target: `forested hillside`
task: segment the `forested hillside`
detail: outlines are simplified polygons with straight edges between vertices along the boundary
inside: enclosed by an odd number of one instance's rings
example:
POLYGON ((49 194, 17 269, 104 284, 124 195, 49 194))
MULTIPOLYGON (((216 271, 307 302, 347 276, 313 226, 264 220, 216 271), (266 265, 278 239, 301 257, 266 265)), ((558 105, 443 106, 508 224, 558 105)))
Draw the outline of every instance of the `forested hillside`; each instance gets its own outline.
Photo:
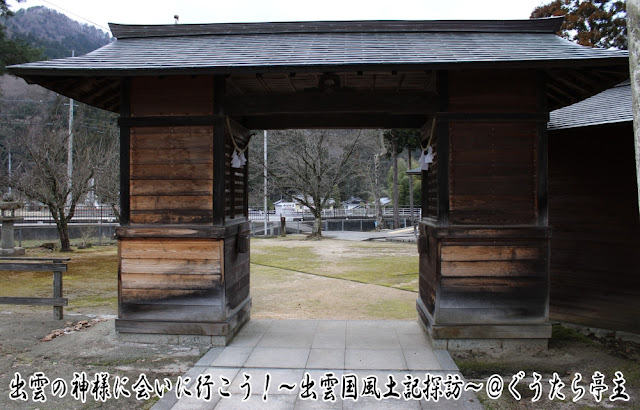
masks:
POLYGON ((112 39, 109 34, 93 26, 81 23, 53 10, 40 6, 27 9, 22 9, 16 12, 14 16, 3 19, 2 23, 9 38, 22 40, 33 47, 42 49, 45 57, 49 59, 61 58, 71 56, 72 50, 78 55, 85 54, 109 43, 112 39))

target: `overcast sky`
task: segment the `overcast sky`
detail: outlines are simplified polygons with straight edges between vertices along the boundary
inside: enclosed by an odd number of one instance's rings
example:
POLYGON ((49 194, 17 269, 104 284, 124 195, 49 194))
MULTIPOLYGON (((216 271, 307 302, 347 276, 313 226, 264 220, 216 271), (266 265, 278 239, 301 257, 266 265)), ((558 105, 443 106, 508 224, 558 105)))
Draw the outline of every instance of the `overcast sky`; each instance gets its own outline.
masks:
POLYGON ((174 15, 179 15, 181 24, 229 22, 260 22, 326 20, 395 20, 402 19, 435 20, 466 19, 528 19, 531 12, 535 7, 552 0, 326 0, 320 1, 296 0, 104 0, 29 0, 19 3, 15 0, 8 0, 12 10, 40 5, 55 9, 78 21, 95 24, 106 30, 108 23, 141 24, 174 24, 174 15))

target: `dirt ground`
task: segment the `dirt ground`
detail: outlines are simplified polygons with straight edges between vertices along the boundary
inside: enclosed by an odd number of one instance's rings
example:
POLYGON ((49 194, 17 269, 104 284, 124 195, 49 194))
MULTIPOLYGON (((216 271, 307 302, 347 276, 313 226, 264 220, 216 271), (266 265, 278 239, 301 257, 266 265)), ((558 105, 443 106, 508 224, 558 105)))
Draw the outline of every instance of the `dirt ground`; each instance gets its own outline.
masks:
MULTIPOLYGON (((65 311, 65 321, 53 321, 51 307, 0 306, 0 408, 118 408, 149 408, 158 399, 137 400, 133 397, 97 403, 89 391, 85 405, 73 398, 70 392, 62 399, 51 397, 51 386, 46 387, 47 403, 33 402, 29 379, 36 372, 43 372, 52 384, 57 377, 65 380, 70 391, 75 373, 85 373, 90 382, 98 373, 109 372, 112 391, 115 378, 128 377, 129 392, 142 373, 146 375, 150 383, 167 378, 173 382, 196 362, 206 349, 201 347, 135 343, 120 341, 114 330, 115 307, 113 300, 116 290, 103 284, 114 282, 113 251, 103 251, 96 254, 71 254, 80 269, 89 263, 102 271, 92 277, 88 272, 84 278, 93 281, 80 286, 81 278, 69 281, 70 308, 65 311), (11 385, 17 372, 21 375, 29 400, 25 402, 10 400, 11 385), (73 328, 86 320, 87 326, 47 341, 42 341, 51 331, 65 327, 66 322, 71 322, 73 328), (73 298, 83 301, 79 307, 71 308, 73 298)), ((453 355, 463 374, 470 380, 485 383, 492 374, 500 374, 505 382, 501 399, 491 400, 484 390, 477 394, 486 408, 504 409, 519 408, 640 408, 640 344, 618 341, 606 334, 587 336, 557 325, 547 351, 535 353, 522 352, 493 356, 473 351, 460 352, 453 355), (630 402, 609 401, 614 386, 612 380, 616 371, 623 373, 630 402), (602 401, 598 404, 588 390, 595 371, 603 372, 608 390, 604 392, 602 401), (550 379, 555 371, 564 384, 565 401, 549 401, 550 379), (576 372, 582 375, 580 385, 586 388, 585 396, 574 405, 571 384, 576 372), (516 387, 523 397, 518 403, 508 392, 507 386, 521 369, 526 376, 516 387), (538 402, 532 402, 533 392, 528 386, 533 382, 533 372, 540 373, 543 396, 538 402)), ((295 258, 291 261, 293 269, 252 264, 252 318, 379 319, 400 319, 415 320, 415 292, 394 288, 394 282, 383 286, 301 272, 310 266, 299 266, 295 258)), ((353 245, 340 241, 323 241, 325 246, 315 254, 321 255, 319 261, 311 261, 319 270, 349 270, 337 265, 355 258, 353 245)), ((252 252, 260 253, 270 246, 281 246, 283 242, 265 242, 259 246, 252 241, 252 252)), ((371 255, 384 253, 384 244, 376 244, 362 251, 371 255)), ((404 249, 392 247, 392 252, 404 258, 404 249)), ((307 244, 296 247, 296 252, 304 254, 307 244)), ((83 274, 70 266, 70 276, 83 274)), ((358 272, 350 271, 358 279, 365 279, 358 272)))
POLYGON ((486 409, 510 409, 514 408, 537 409, 640 408, 640 344, 616 339, 613 334, 576 326, 563 324, 555 324, 547 351, 533 352, 515 352, 498 355, 492 355, 471 351, 451 352, 452 356, 463 374, 467 379, 478 382, 486 382, 493 374, 499 374, 504 382, 504 390, 499 399, 490 399, 485 389, 476 394, 486 409), (611 400, 615 385, 613 381, 618 371, 622 373, 626 393, 629 397, 629 401, 611 400), (595 382, 592 378, 598 371, 604 375, 604 383, 607 387, 598 403, 594 395, 590 393, 590 384, 595 382), (566 397, 563 401, 557 397, 550 401, 551 383, 555 373, 565 386, 560 391, 566 397), (523 398, 516 400, 508 390, 508 386, 521 370, 526 376, 514 386, 523 398), (539 400, 533 402, 536 387, 529 387, 534 381, 534 371, 541 376, 540 383, 542 394, 539 400), (573 402, 581 386, 585 389, 583 397, 573 402), (575 391, 571 388, 578 372, 582 380, 576 380, 575 391))

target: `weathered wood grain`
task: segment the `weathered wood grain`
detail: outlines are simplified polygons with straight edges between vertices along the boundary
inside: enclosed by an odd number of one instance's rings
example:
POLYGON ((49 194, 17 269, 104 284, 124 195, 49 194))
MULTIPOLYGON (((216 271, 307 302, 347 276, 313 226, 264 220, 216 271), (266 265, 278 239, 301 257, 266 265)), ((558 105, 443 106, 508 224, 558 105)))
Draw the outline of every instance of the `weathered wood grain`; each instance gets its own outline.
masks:
POLYGON ((206 306, 219 304, 220 289, 189 289, 185 290, 165 289, 127 288, 122 288, 121 293, 122 302, 125 304, 149 304, 172 305, 201 305, 206 306))
POLYGON ((543 248, 539 247, 498 246, 483 245, 469 246, 463 246, 450 245, 442 247, 441 256, 441 261, 478 261, 501 260, 539 259, 543 258, 545 254, 543 248))
POLYGON ((131 116, 161 115, 187 115, 212 114, 213 84, 211 76, 183 76, 161 77, 133 77, 131 83, 131 116))
POLYGON ((537 89, 536 70, 467 70, 465 71, 449 71, 449 111, 456 112, 537 112, 537 89))
POLYGON ((549 223, 554 229, 551 245, 550 267, 551 283, 550 316, 555 320, 565 320, 590 326, 640 333, 640 252, 640 221, 637 215, 637 190, 635 178, 635 159, 629 147, 633 140, 633 127, 629 122, 607 126, 549 131, 549 223), (583 158, 598 157, 601 166, 592 167, 583 158), (601 144, 603 135, 607 135, 607 144, 601 144))
POLYGON ((468 338, 479 339, 516 339, 520 338, 529 339, 533 339, 537 338, 546 339, 551 338, 552 329, 551 324, 546 323, 536 324, 525 324, 512 323, 508 324, 484 325, 473 325, 469 324, 459 325, 432 325, 432 333, 435 338, 452 339, 464 339, 468 338))
POLYGON ((189 164, 143 165, 133 164, 131 167, 131 179, 140 179, 151 180, 155 179, 160 180, 211 180, 213 166, 210 162, 203 164, 189 164))
POLYGON ((67 272, 67 264, 45 263, 14 263, 0 262, 0 270, 3 271, 52 271, 67 272))
POLYGON ((156 195, 152 196, 131 196, 131 208, 135 211, 151 211, 192 210, 198 210, 211 211, 213 206, 213 198, 209 195, 191 195, 187 196, 165 195, 156 195))
POLYGON ((221 275, 217 274, 209 274, 205 275, 197 274, 155 274, 123 272, 122 282, 122 289, 143 289, 176 290, 201 290, 212 289, 220 286, 221 275))
POLYGON ((180 239, 149 239, 123 240, 121 243, 121 259, 179 259, 177 260, 192 259, 199 260, 204 259, 219 260, 221 256, 222 241, 212 240, 180 239))
POLYGON ((162 165, 171 164, 206 164, 212 162, 212 149, 189 149, 183 146, 182 147, 158 149, 137 149, 132 152, 132 163, 144 165, 153 165, 158 164, 162 165))
POLYGON ((0 297, 0 304, 23 305, 27 305, 66 306, 68 305, 68 299, 55 297, 51 298, 37 297, 39 298, 21 297, 0 297))
MULTIPOLYGON (((210 322, 222 322, 226 321, 226 316, 221 306, 215 305, 197 304, 197 299, 193 305, 186 300, 179 304, 158 304, 132 303, 123 304, 122 313, 123 318, 130 320, 165 321, 199 322, 203 323, 210 322)), ((143 325, 136 333, 144 332, 145 327, 143 325)))
POLYGON ((170 195, 179 196, 185 196, 212 195, 213 189, 212 180, 192 180, 188 179, 184 180, 179 180, 174 179, 170 180, 134 180, 130 181, 131 196, 166 196, 170 195))
MULTIPOLYGON (((123 257, 121 261, 121 270, 122 274, 131 274, 135 273, 161 275, 214 275, 219 276, 221 273, 221 264, 219 260, 213 259, 174 259, 163 258, 151 259, 147 258, 141 259, 131 259, 123 257)), ((202 258, 206 257, 206 255, 201 255, 202 258)))
POLYGON ((542 259, 540 260, 522 260, 514 261, 510 260, 478 261, 441 261, 441 276, 446 277, 503 277, 538 276, 542 277, 546 275, 546 261, 542 259))

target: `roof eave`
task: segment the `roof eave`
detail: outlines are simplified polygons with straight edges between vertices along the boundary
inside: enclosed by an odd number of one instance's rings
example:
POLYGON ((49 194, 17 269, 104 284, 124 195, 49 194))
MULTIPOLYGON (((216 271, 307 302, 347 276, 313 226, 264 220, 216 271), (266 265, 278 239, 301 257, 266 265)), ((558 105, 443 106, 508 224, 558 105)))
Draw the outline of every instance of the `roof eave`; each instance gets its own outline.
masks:
POLYGON ((7 66, 8 73, 22 77, 125 77, 167 75, 207 75, 241 73, 296 72, 312 72, 327 71, 331 72, 350 71, 385 70, 414 70, 475 69, 523 68, 538 69, 589 67, 623 67, 628 68, 629 60, 627 55, 584 59, 527 60, 511 61, 468 61, 404 64, 395 64, 391 62, 385 62, 377 64, 283 65, 260 65, 205 67, 130 68, 122 69, 115 68, 101 69, 61 69, 50 67, 30 67, 23 65, 7 66))

